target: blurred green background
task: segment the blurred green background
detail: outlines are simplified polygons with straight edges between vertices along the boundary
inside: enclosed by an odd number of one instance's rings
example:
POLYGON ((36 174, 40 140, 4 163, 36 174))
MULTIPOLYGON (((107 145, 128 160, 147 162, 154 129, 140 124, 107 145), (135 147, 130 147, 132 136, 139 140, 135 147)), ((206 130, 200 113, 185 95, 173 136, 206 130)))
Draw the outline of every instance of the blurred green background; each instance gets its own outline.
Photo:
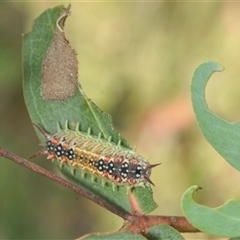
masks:
MULTIPOLYGON (((180 200, 183 193, 189 186, 197 184, 204 188, 196 197, 197 202, 213 207, 219 206, 230 198, 240 198, 238 185, 240 178, 240 174, 222 159, 201 135, 196 123, 191 106, 189 87, 193 72, 200 63, 210 60, 215 60, 225 67, 225 72, 214 74, 206 89, 206 97, 210 109, 225 119, 231 121, 238 121, 240 117, 240 70, 239 66, 240 52, 240 3, 215 2, 201 3, 149 3, 133 2, 129 3, 111 2, 72 2, 72 16, 67 19, 65 30, 67 37, 78 53, 79 65, 79 79, 85 92, 101 109, 112 115, 115 128, 133 145, 142 156, 149 157, 151 163, 163 163, 160 167, 154 169, 152 179, 156 186, 153 190, 155 199, 159 206, 153 213, 160 215, 181 215, 180 200)), ((116 231, 121 227, 122 220, 78 195, 4 158, 0 158, 0 239, 73 239, 90 232, 116 231)), ((34 19, 47 9, 63 3, 55 1, 50 3, 12 2, 0 2, 0 146, 27 159, 41 148, 29 118, 24 102, 22 90, 21 50, 22 34, 30 31, 34 19)), ((37 164, 51 171, 59 173, 53 164, 42 157, 31 160, 37 164)), ((211 237, 204 234, 183 234, 186 239, 207 239, 211 237)))

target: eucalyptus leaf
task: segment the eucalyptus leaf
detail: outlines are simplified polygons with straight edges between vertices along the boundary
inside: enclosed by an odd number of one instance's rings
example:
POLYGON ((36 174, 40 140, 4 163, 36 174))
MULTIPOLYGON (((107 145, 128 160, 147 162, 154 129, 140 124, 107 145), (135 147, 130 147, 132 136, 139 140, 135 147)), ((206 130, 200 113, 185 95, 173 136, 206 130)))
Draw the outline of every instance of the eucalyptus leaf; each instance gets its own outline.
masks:
POLYGON ((199 204, 194 201, 192 195, 198 188, 197 186, 193 186, 187 189, 182 198, 181 204, 183 212, 188 221, 195 227, 203 232, 214 236, 225 237, 240 237, 240 201, 234 200, 229 200, 223 205, 219 207, 215 208, 210 208, 199 204))
MULTIPOLYGON (((33 123, 39 126, 51 135, 57 132, 57 122, 63 127, 67 121, 71 124, 80 124, 80 131, 87 132, 91 128, 91 134, 97 136, 101 133, 104 139, 111 137, 112 141, 117 144, 121 140, 121 145, 126 148, 131 149, 127 141, 114 131, 112 124, 111 117, 98 108, 93 102, 89 100, 83 92, 79 84, 76 92, 65 99, 66 96, 63 97, 64 101, 44 100, 40 92, 42 75, 42 63, 45 58, 51 41, 54 35, 57 30, 56 23, 64 8, 62 5, 48 10, 41 14, 35 21, 31 32, 24 35, 23 48, 23 58, 24 80, 23 84, 25 101, 27 106, 30 117, 33 123)), ((68 166, 62 166, 57 160, 55 162, 66 177, 88 191, 102 198, 126 212, 132 212, 127 194, 127 188, 123 186, 118 187, 114 192, 111 183, 104 185, 98 178, 94 181, 89 174, 83 174, 82 170, 78 169, 74 171, 68 166)), ((139 206, 142 213, 147 213, 154 210, 157 206, 152 197, 152 191, 150 187, 137 187, 133 190, 133 194, 139 206)), ((42 143, 45 144, 46 139, 37 131, 37 133, 42 143)))
POLYGON ((164 239, 171 240, 184 240, 183 236, 177 231, 173 228, 169 226, 165 225, 157 225, 148 229, 147 234, 147 239, 152 240, 166 240, 164 239))
POLYGON ((205 98, 205 87, 211 75, 215 72, 219 72, 223 70, 223 69, 218 63, 214 62, 207 62, 200 65, 195 71, 193 75, 191 87, 191 94, 193 107, 197 121, 201 130, 201 131, 207 140, 224 159, 235 168, 240 171, 240 122, 231 123, 214 114, 214 113, 209 110, 205 98))
POLYGON ((104 234, 100 233, 89 234, 81 237, 82 238, 76 239, 79 240, 131 240, 146 240, 146 238, 139 234, 135 234, 131 232, 127 231, 129 232, 120 232, 104 234))

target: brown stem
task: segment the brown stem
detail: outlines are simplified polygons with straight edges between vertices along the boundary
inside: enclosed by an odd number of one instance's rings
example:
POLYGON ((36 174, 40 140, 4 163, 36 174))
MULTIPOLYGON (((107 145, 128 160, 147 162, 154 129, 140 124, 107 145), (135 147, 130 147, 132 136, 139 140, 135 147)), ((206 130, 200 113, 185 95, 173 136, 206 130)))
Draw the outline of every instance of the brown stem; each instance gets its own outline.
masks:
POLYGON ((35 164, 24 159, 20 157, 1 148, 0 149, 0 155, 13 161, 25 167, 54 181, 65 187, 66 187, 83 196, 91 200, 97 204, 103 207, 127 221, 121 230, 126 229, 136 233, 145 234, 148 228, 159 224, 163 224, 171 226, 180 232, 199 232, 199 230, 195 228, 187 221, 185 217, 175 216, 177 217, 169 216, 152 216, 132 215, 128 213, 120 211, 112 205, 100 198, 75 185, 44 169, 35 164))
POLYGON ((154 224, 164 224, 169 225, 176 229, 180 232, 199 232, 199 230, 191 225, 187 220, 185 217, 179 216, 160 216, 162 217, 156 216, 152 216, 152 219, 150 220, 150 224, 152 220, 152 224, 154 221, 154 224))
POLYGON ((127 222, 125 222, 125 224, 121 230, 128 230, 137 234, 141 234, 146 235, 149 228, 153 226, 160 225, 167 225, 172 227, 178 231, 181 232, 186 232, 191 233, 200 232, 197 228, 193 227, 187 220, 185 217, 179 216, 150 216, 152 215, 144 216, 136 216, 130 215, 127 222))
POLYGON ((104 207, 110 211, 111 212, 117 215, 125 220, 130 216, 130 214, 120 211, 112 205, 111 205, 102 199, 73 184, 48 171, 35 164, 24 159, 14 154, 7 151, 2 148, 0 148, 0 156, 2 156, 11 160, 27 168, 52 180, 63 186, 68 188, 81 195, 91 200, 97 204, 104 207))

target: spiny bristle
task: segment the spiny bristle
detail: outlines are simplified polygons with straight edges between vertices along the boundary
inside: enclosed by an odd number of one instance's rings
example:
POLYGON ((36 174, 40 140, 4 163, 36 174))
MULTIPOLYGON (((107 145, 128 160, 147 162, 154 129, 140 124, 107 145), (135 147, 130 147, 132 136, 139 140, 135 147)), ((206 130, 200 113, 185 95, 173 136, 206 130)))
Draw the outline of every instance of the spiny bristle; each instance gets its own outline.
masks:
POLYGON ((155 185, 150 179, 148 176, 144 176, 144 179, 152 185, 155 186, 155 185))
MULTIPOLYGON (((162 163, 157 163, 159 164, 151 164, 147 165, 146 169, 148 170, 153 168, 154 167, 158 166, 162 163)), ((148 176, 144 176, 145 180, 151 184, 151 185, 155 186, 153 182, 152 182, 148 176)))
POLYGON ((40 156, 47 154, 47 151, 44 149, 43 149, 39 151, 38 152, 31 156, 30 155, 30 159, 35 157, 40 156))
MULTIPOLYGON (((33 123, 33 124, 39 131, 46 139, 50 139, 50 135, 37 125, 33 123)), ((45 148, 39 151, 35 154, 30 157, 30 159, 34 157, 43 155, 47 154, 47 152, 45 148)))
POLYGON ((151 169, 157 166, 161 165, 161 163, 156 163, 158 164, 151 164, 147 165, 146 169, 149 170, 147 169, 151 169))
POLYGON ((50 135, 37 125, 33 123, 33 124, 39 131, 46 139, 50 139, 50 135))

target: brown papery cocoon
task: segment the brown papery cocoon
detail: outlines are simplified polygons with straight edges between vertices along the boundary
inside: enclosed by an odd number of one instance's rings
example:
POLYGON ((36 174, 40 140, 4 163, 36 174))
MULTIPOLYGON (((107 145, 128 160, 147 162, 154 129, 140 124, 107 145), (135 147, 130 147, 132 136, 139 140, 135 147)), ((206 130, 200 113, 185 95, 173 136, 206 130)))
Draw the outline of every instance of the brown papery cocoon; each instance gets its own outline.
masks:
POLYGON ((77 54, 75 50, 71 46, 66 38, 63 30, 65 21, 70 14, 70 5, 61 12, 60 16, 57 21, 57 27, 53 37, 46 52, 46 56, 42 63, 41 95, 44 100, 48 100, 63 101, 69 97, 74 95, 75 92, 78 87, 78 67, 77 54))

